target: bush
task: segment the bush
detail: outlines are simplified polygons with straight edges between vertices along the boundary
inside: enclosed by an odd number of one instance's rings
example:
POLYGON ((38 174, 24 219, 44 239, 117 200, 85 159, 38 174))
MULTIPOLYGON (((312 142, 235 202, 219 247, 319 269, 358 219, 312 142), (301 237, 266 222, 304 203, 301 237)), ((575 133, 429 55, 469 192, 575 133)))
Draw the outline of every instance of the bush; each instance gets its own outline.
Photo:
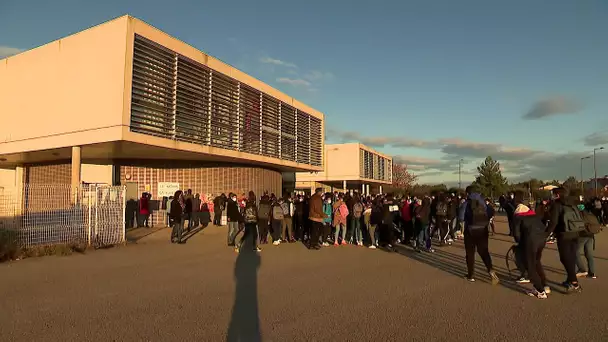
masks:
POLYGON ((15 259, 19 257, 21 250, 21 248, 18 242, 17 232, 12 230, 0 230, 0 262, 2 262, 15 259))

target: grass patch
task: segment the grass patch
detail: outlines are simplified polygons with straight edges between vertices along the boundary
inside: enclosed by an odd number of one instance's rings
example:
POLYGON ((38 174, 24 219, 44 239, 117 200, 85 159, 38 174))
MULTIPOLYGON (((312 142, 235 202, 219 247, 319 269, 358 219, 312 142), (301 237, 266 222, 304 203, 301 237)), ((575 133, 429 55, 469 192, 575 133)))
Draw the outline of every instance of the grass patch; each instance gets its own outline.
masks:
POLYGON ((0 262, 23 259, 25 258, 47 256, 67 256, 76 253, 84 254, 88 250, 88 246, 86 242, 78 241, 66 244, 46 245, 27 247, 28 248, 21 246, 18 240, 18 235, 16 231, 6 230, 0 230, 0 262))

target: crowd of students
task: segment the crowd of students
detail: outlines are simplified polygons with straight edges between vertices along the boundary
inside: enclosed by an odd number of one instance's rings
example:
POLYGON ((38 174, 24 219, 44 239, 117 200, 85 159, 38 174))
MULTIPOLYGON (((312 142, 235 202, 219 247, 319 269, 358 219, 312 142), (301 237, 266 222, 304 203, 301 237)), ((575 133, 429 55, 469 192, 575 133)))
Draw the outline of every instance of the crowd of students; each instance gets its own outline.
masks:
MULTIPOLYGON (((440 245, 450 245, 457 239, 463 239, 466 253, 467 273, 464 277, 469 281, 475 281, 475 253, 479 254, 493 283, 497 284, 499 279, 494 270, 488 247, 489 236, 495 233, 493 200, 482 197, 472 185, 462 194, 438 194, 395 198, 391 195, 361 196, 357 193, 325 193, 318 188, 312 196, 293 196, 277 197, 273 194, 264 194, 258 198, 252 191, 247 195, 223 194, 208 202, 214 210, 214 225, 221 225, 224 210, 228 227, 227 244, 239 252, 242 248, 251 248, 260 253, 259 244, 271 243, 275 246, 285 243, 303 242, 310 250, 318 250, 324 247, 349 245, 366 246, 371 249, 382 246, 392 251, 397 243, 408 245, 418 252, 434 253, 432 238, 440 245), (243 245, 247 239, 252 241, 250 247, 243 245), (243 236, 237 242, 237 236, 242 230, 243 236)), ((561 261, 567 272, 567 279, 563 284, 568 292, 581 291, 577 276, 596 278, 593 261, 594 237, 607 221, 605 203, 593 201, 584 205, 567 196, 563 188, 553 189, 553 199, 536 204, 536 211, 524 201, 524 193, 517 191, 501 198, 500 209, 506 211, 511 235, 517 244, 516 252, 521 276, 517 281, 521 283, 533 282, 534 288, 529 295, 545 299, 549 291, 541 262, 544 245, 556 238, 561 261), (588 261, 586 265, 581 259, 579 250, 584 251, 588 261)), ((177 191, 172 199, 169 215, 173 223, 172 242, 180 242, 185 222, 192 220, 188 213, 188 194, 177 191)))

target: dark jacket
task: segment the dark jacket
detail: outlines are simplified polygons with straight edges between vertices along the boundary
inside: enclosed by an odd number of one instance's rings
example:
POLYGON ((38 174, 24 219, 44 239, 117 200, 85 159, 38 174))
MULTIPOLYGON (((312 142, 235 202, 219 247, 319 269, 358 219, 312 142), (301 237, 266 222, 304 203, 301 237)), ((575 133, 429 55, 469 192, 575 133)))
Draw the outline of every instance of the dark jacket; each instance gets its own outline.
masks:
POLYGON ((383 215, 382 206, 376 203, 372 204, 371 209, 372 209, 370 219, 370 223, 374 225, 381 225, 383 221, 383 215))
POLYGON ((525 205, 519 205, 514 212, 513 221, 513 234, 515 241, 521 244, 525 244, 531 241, 544 241, 548 235, 545 231, 545 227, 539 215, 525 205))
POLYGON ((459 201, 456 199, 452 199, 448 204, 448 219, 451 220, 458 217, 458 215, 459 201))
POLYGON ((568 239, 575 239, 579 237, 579 233, 566 232, 564 218, 564 206, 570 204, 565 202, 560 198, 554 200, 551 205, 550 210, 550 219, 549 224, 547 230, 548 233, 553 233, 557 238, 568 239))
POLYGON ((178 199, 171 200, 170 215, 171 220, 177 221, 181 221, 182 217, 182 216, 184 212, 181 205, 180 204, 178 199))
POLYGON ((242 217, 238 203, 232 200, 233 199, 228 199, 227 202, 227 217, 230 222, 240 222, 242 221, 242 217))
POLYGON ((416 224, 419 225, 427 226, 430 222, 431 212, 431 210, 430 206, 426 205, 422 204, 424 205, 417 206, 415 209, 414 214, 416 224))
POLYGON ((483 206, 487 213, 487 206, 483 197, 478 193, 472 193, 468 195, 468 200, 465 202, 466 204, 464 212, 464 219, 465 227, 475 227, 473 222, 474 218, 473 211, 471 207, 471 202, 474 201, 478 201, 479 205, 483 206))

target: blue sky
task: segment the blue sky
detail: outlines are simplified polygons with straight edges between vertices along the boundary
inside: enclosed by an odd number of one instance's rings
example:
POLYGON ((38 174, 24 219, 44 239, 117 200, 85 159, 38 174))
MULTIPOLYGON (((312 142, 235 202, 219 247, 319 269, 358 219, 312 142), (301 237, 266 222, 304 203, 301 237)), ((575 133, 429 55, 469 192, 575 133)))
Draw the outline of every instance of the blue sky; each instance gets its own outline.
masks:
MULTIPOLYGON (((604 143, 608 149, 608 0, 492 1, 473 0, 399 1, 262 1, 67 1, 3 0, 0 4, 0 54, 7 54, 37 46, 127 13, 139 18, 299 99, 326 114, 327 142, 359 140, 408 164, 424 183, 455 182, 459 158, 465 160, 463 180, 473 180, 473 170, 483 156, 490 154, 500 161, 507 176, 513 180, 525 178, 560 179, 580 174, 580 158, 604 143)), ((597 160, 599 175, 608 174, 608 156, 600 153, 597 160)), ((585 179, 591 176, 592 164, 586 166, 585 179)))

